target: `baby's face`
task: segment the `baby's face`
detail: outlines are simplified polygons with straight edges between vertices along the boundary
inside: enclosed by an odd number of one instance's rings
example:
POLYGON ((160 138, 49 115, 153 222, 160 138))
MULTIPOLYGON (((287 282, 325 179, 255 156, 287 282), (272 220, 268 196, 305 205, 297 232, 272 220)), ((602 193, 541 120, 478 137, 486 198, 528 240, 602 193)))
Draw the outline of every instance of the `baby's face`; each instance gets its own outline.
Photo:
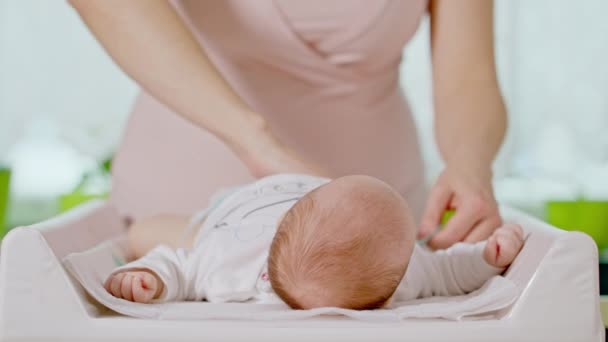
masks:
MULTIPOLYGON (((277 274, 290 273, 289 288, 282 288, 288 297, 298 293, 305 293, 300 298, 301 307, 338 306, 349 308, 366 308, 370 305, 377 307, 384 305, 404 275, 414 246, 415 228, 409 209, 404 199, 385 183, 367 176, 346 176, 328 183, 307 194, 286 214, 279 219, 279 229, 271 253, 277 274), (365 295, 354 295, 346 298, 358 297, 356 303, 349 303, 350 299, 338 301, 320 299, 319 291, 329 293, 368 293, 368 300, 364 300, 365 295), (311 300, 306 295, 309 291, 315 298, 311 300), (316 290, 305 291, 302 286, 316 290)), ((276 278, 274 286, 280 286, 276 278)))

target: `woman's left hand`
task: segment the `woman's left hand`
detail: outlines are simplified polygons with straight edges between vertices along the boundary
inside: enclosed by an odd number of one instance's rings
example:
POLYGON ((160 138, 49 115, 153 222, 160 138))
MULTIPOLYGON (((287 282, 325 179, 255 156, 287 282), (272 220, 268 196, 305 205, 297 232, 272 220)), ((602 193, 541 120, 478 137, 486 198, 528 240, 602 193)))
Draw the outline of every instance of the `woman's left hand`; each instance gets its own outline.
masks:
POLYGON ((424 212, 419 230, 419 239, 428 236, 434 232, 441 221, 445 210, 454 209, 455 213, 446 224, 444 228, 429 241, 429 246, 434 249, 441 249, 449 247, 458 242, 475 242, 487 239, 502 223, 492 188, 492 173, 490 169, 482 171, 464 171, 447 166, 438 178, 432 189, 424 212))

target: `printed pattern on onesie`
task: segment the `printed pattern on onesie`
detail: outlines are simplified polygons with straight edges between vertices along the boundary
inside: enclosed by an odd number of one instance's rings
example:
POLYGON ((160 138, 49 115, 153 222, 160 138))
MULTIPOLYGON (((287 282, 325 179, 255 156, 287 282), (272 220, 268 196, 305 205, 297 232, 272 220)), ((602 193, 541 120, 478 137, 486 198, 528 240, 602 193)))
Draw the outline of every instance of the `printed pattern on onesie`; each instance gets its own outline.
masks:
POLYGON ((264 178, 256 182, 239 189, 227 197, 213 210, 209 214, 194 245, 200 245, 209 252, 206 257, 215 258, 211 272, 214 283, 228 284, 233 276, 233 272, 238 272, 245 283, 250 283, 256 293, 253 299, 265 302, 281 302, 272 290, 268 276, 267 265, 268 251, 275 234, 280 218, 304 195, 329 181, 328 179, 302 175, 288 175, 282 174, 264 178))
POLYGON ((274 234, 279 218, 295 204, 302 196, 329 181, 328 179, 305 175, 289 174, 280 174, 264 178, 240 189, 223 200, 221 204, 209 214, 203 225, 202 230, 197 239, 201 239, 211 232, 226 229, 231 230, 235 240, 245 242, 253 240, 270 231, 274 234))

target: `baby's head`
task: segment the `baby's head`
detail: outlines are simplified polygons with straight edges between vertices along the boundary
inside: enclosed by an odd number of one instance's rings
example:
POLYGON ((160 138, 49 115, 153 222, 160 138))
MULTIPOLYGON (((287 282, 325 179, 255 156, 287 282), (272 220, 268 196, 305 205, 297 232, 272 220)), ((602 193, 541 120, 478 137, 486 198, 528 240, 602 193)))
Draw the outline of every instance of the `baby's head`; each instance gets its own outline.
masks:
POLYGON ((365 176, 346 176, 332 181, 314 190, 299 200, 285 215, 278 228, 270 249, 269 260, 269 279, 274 290, 291 308, 302 309, 330 306, 352 309, 370 309, 382 307, 390 298, 403 278, 414 246, 415 234, 414 223, 405 200, 394 190, 386 184, 374 178, 365 176))

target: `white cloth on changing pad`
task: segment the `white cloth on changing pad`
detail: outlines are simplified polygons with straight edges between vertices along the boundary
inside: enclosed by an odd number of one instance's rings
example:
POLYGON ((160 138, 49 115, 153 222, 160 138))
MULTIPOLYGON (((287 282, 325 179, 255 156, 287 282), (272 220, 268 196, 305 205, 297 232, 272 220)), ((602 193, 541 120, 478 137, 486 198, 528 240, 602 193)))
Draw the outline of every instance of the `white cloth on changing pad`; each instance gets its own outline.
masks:
POLYGON ((301 175, 274 175, 237 189, 209 211, 191 250, 174 250, 164 246, 158 247, 142 258, 116 269, 112 262, 115 257, 108 246, 68 256, 64 264, 95 299, 118 312, 136 317, 163 318, 244 318, 267 319, 308 317, 321 314, 336 313, 358 318, 370 319, 382 317, 402 318, 407 317, 438 317, 458 319, 464 315, 474 315, 496 310, 511 304, 516 298, 519 292, 513 283, 497 275, 503 271, 486 264, 482 256, 483 244, 457 244, 444 251, 432 252, 416 246, 404 279, 398 288, 388 309, 362 312, 332 308, 326 308, 303 311, 289 310, 272 291, 266 269, 268 251, 280 217, 301 197, 313 189, 326 183, 327 179, 301 175), (153 304, 132 303, 112 297, 101 286, 110 273, 137 268, 150 269, 159 275, 165 286, 160 299, 153 304), (200 306, 228 302, 248 302, 247 306, 238 306, 242 313, 202 310, 200 306), (462 295, 478 289, 491 278, 484 288, 463 297, 453 297, 441 301, 445 304, 450 303, 449 308, 433 300, 411 302, 421 297, 462 295), (275 305, 263 310, 263 315, 251 303, 275 305), (198 301, 205 300, 209 303, 180 303, 175 302, 183 300, 198 301))
POLYGON ((309 310, 291 310, 284 304, 227 303, 193 302, 174 302, 147 304, 135 303, 113 297, 103 288, 103 282, 116 267, 117 261, 124 257, 123 251, 112 241, 108 241, 86 251, 68 255, 64 260, 64 266, 83 288, 98 302, 116 312, 129 316, 148 319, 179 320, 197 320, 212 319, 235 320, 295 320, 330 314, 342 315, 355 319, 367 321, 397 321, 409 318, 441 318, 450 320, 477 319, 489 316, 496 311, 508 307, 515 302, 521 290, 511 281, 501 276, 493 276, 481 288, 466 295, 441 297, 431 297, 414 300, 392 302, 387 309, 358 311, 333 308, 324 308, 309 310))

